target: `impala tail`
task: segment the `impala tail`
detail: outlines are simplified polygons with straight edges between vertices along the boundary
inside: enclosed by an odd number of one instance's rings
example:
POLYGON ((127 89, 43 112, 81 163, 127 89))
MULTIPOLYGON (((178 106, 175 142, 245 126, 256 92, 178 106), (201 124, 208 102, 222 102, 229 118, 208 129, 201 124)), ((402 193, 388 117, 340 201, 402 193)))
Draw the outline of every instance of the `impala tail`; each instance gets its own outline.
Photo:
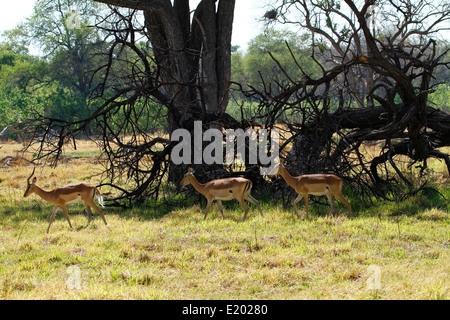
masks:
POLYGON ((95 189, 94 197, 95 195, 97 198, 98 203, 104 208, 104 204, 102 195, 101 194, 98 189, 95 189))
POLYGON ((250 193, 250 192, 252 188, 252 183, 250 182, 248 182, 245 187, 243 193, 243 194, 250 193))

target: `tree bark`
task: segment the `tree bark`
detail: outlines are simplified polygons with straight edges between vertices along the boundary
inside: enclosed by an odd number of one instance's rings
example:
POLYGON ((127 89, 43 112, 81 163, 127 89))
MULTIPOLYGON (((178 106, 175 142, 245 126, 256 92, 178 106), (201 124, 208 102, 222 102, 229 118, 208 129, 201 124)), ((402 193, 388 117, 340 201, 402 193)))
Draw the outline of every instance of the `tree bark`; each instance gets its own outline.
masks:
POLYGON ((160 80, 163 86, 164 93, 168 95, 170 103, 169 128, 170 132, 187 124, 186 115, 197 120, 206 120, 206 114, 215 114, 219 118, 225 111, 227 106, 231 67, 231 39, 235 0, 201 0, 196 9, 191 22, 189 0, 175 0, 172 5, 170 0, 139 1, 129 0, 94 0, 104 3, 143 11, 149 40, 151 44, 160 73, 160 80))
MULTIPOLYGON (((201 0, 192 15, 188 0, 146 0, 96 0, 96 1, 116 6, 124 7, 143 11, 148 38, 158 69, 160 89, 152 91, 152 95, 158 98, 156 94, 167 97, 162 103, 168 107, 168 122, 169 134, 180 128, 186 129, 192 132, 194 121, 199 120, 203 121, 203 128, 220 127, 228 104, 231 68, 231 38, 235 4, 235 0, 201 0)), ((185 171, 185 166, 170 164, 169 181, 179 182, 185 171)))

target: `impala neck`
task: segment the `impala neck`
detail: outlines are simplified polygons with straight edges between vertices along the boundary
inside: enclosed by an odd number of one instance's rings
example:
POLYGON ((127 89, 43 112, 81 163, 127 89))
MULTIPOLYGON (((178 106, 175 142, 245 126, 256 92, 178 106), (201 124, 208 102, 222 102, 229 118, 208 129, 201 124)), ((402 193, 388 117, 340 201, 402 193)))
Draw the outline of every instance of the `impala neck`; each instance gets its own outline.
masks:
POLYGON ((193 175, 192 178, 191 183, 196 191, 202 194, 203 194, 204 188, 205 188, 205 184, 201 184, 193 175))
POLYGON ((46 199, 50 198, 50 194, 53 192, 47 191, 46 191, 36 185, 34 185, 33 192, 43 199, 45 200, 46 199))
POLYGON ((280 166, 279 173, 283 178, 288 185, 294 188, 296 188, 295 187, 297 180, 297 179, 290 175, 286 169, 282 166, 280 166))

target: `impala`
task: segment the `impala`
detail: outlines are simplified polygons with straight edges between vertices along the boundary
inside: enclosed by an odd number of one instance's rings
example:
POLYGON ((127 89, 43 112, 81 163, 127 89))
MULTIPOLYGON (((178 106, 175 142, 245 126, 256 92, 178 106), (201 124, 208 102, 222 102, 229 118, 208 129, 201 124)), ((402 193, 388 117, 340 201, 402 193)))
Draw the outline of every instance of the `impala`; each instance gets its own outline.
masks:
POLYGON ((297 207, 297 203, 303 198, 305 203, 306 214, 308 215, 308 194, 319 196, 326 195, 331 205, 331 208, 329 214, 333 213, 335 209, 335 205, 334 196, 338 199, 347 207, 350 216, 352 216, 352 212, 350 204, 342 195, 342 185, 343 183, 341 178, 332 174, 308 174, 295 177, 291 176, 282 164, 280 163, 271 171, 269 175, 276 175, 280 174, 288 185, 295 189, 299 196, 293 202, 297 217, 300 217, 297 207))
POLYGON ((32 173, 27 180, 27 188, 23 197, 27 197, 31 194, 35 193, 44 200, 55 205, 55 206, 51 214, 50 221, 48 226, 47 233, 49 232, 52 223, 59 208, 62 209, 71 229, 73 229, 67 212, 66 204, 82 200, 88 215, 88 225, 90 222, 92 214, 90 207, 93 207, 101 216, 105 224, 107 224, 103 211, 94 203, 94 198, 97 197, 99 203, 103 208, 103 199, 100 193, 96 187, 90 184, 84 183, 75 183, 56 188, 51 191, 45 191, 36 185, 36 177, 34 177, 30 183, 30 178, 34 175, 35 167, 32 173))
POLYGON ((252 182, 248 179, 240 177, 218 179, 210 181, 204 184, 199 183, 195 177, 193 168, 189 168, 181 182, 182 189, 191 183, 196 191, 204 195, 207 200, 207 204, 204 215, 204 219, 206 219, 207 214, 213 201, 217 200, 222 217, 224 218, 222 203, 221 200, 229 200, 236 199, 244 209, 245 213, 243 219, 244 222, 245 220, 249 209, 244 200, 250 201, 257 206, 262 216, 263 215, 261 207, 258 201, 250 195, 252 186, 252 182))

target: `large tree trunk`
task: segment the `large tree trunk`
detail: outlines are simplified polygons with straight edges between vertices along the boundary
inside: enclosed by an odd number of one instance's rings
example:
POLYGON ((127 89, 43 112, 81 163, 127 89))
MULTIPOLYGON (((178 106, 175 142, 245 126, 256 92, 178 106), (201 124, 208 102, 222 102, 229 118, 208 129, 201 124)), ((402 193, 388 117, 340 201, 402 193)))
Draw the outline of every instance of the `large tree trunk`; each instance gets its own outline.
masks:
MULTIPOLYGON (((229 98, 229 87, 231 67, 231 44, 232 26, 234 14, 235 0, 201 0, 191 17, 191 11, 188 0, 151 0, 145 1, 123 0, 95 0, 107 4, 140 10, 144 12, 146 30, 159 72, 159 94, 167 98, 162 103, 168 107, 168 124, 170 136, 174 130, 181 128, 192 131, 194 121, 199 120, 203 121, 204 129, 220 126, 219 121, 225 113, 229 98)), ((171 164, 169 179, 176 182, 181 178, 185 167, 171 164)))
POLYGON ((188 113, 196 117, 200 113, 204 120, 206 112, 220 115, 225 112, 228 101, 228 93, 231 65, 231 33, 234 14, 235 0, 220 0, 216 6, 216 0, 203 0, 198 4, 191 22, 189 0, 175 0, 172 5, 171 0, 147 1, 117 0, 96 0, 96 1, 122 7, 143 10, 145 19, 145 24, 159 70, 163 89, 169 98, 171 111, 171 130, 181 127, 180 123, 184 120, 183 115, 188 113))

